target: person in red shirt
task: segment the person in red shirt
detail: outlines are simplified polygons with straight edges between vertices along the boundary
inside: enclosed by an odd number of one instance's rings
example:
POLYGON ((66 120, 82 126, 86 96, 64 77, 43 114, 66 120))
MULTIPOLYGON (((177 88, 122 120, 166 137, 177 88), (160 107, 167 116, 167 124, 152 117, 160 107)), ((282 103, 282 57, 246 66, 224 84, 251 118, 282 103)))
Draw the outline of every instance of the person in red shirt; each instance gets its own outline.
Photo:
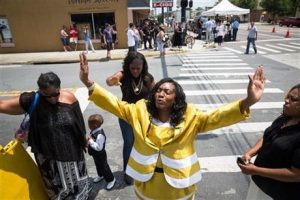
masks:
POLYGON ((77 50, 78 40, 78 36, 79 32, 78 29, 77 29, 75 24, 72 24, 70 27, 68 33, 69 31, 70 41, 71 44, 74 44, 75 47, 74 48, 75 52, 77 50))

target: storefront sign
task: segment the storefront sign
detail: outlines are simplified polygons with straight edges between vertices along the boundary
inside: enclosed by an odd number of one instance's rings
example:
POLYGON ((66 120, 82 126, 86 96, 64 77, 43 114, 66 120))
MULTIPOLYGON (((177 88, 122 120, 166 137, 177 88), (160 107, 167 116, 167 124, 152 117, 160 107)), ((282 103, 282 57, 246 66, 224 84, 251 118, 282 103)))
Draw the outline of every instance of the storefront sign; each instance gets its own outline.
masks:
POLYGON ((99 3, 97 4, 104 3, 118 3, 119 0, 68 0, 68 4, 72 5, 85 4, 92 4, 99 3))
POLYGON ((153 0, 152 5, 152 7, 156 8, 157 7, 173 7, 173 1, 171 0, 153 0))

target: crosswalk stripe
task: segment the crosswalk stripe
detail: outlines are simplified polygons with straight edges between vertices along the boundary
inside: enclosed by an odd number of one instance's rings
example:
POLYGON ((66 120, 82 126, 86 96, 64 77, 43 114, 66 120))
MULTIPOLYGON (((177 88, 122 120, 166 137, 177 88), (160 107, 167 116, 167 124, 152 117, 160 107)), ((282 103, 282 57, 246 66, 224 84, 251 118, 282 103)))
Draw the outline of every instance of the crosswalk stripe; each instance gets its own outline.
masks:
POLYGON ((278 45, 290 48, 299 49, 300 49, 300 47, 295 46, 291 45, 284 44, 280 43, 276 44, 278 45))
MULTIPOLYGON (((257 52, 260 54, 267 54, 267 53, 258 49, 257 52)), ((253 52, 254 51, 252 47, 250 50, 250 52, 253 52)), ((244 48, 244 46, 239 46, 242 48, 244 48)))
POLYGON ((300 46, 300 43, 297 43, 291 42, 289 43, 295 45, 300 46))
POLYGON ((244 54, 242 53, 244 52, 240 51, 227 47, 222 47, 230 51, 234 52, 238 54, 244 54))
POLYGON ((200 54, 210 54, 210 56, 213 52, 214 55, 219 54, 228 53, 232 53, 230 51, 222 50, 217 51, 213 50, 214 51, 201 51, 203 52, 199 51, 201 52, 190 53, 189 55, 200 54))
POLYGON ((195 67, 190 67, 192 68, 180 68, 181 71, 196 70, 208 70, 215 71, 222 70, 220 71, 225 70, 249 70, 250 68, 250 70, 253 68, 249 67, 197 67, 199 68, 195 67))
MULTIPOLYGON (((248 83, 249 81, 249 79, 232 79, 230 80, 226 79, 222 80, 218 79, 220 80, 182 80, 176 81, 181 85, 185 85, 202 84, 225 84, 242 83, 248 83)), ((266 80, 267 83, 269 83, 272 81, 266 80)))
POLYGON ((233 54, 227 55, 214 55, 208 54, 210 55, 206 55, 192 56, 186 56, 182 58, 187 59, 189 59, 200 58, 198 57, 203 58, 238 58, 238 56, 233 54))
POLYGON ((184 60, 182 61, 187 62, 198 62, 196 61, 205 62, 235 62, 242 61, 242 59, 206 59, 208 58, 204 59, 198 58, 199 59, 184 60))
POLYGON ((246 76, 253 73, 254 72, 241 72, 237 73, 180 73, 179 76, 182 77, 200 76, 246 76))
MULTIPOLYGON (((222 90, 217 89, 215 90, 184 90, 185 95, 188 96, 201 96, 212 95, 224 95, 241 94, 247 94, 247 90, 245 89, 220 89, 222 90)), ((277 88, 265 88, 264 91, 265 95, 267 93, 283 93, 283 91, 277 88)))
POLYGON ((265 44, 265 45, 273 48, 282 50, 292 52, 296 50, 291 50, 286 48, 280 47, 273 45, 269 44, 265 44))
POLYGON ((281 53, 281 51, 276 50, 268 48, 263 46, 258 45, 256 46, 260 49, 262 49, 273 52, 274 53, 281 53))
POLYGON ((182 66, 244 66, 249 64, 246 63, 186 63, 182 64, 182 66))
POLYGON ((251 122, 247 123, 239 123, 226 127, 210 131, 204 134, 212 134, 217 135, 228 134, 247 133, 253 133, 262 132, 271 125, 272 122, 251 122))
MULTIPOLYGON (((230 173, 241 172, 241 170, 238 166, 236 162, 237 157, 242 156, 240 155, 231 155, 229 156, 223 156, 203 157, 198 157, 198 160, 200 164, 202 173, 230 173)), ((251 161, 254 162, 254 161, 256 157, 253 157, 251 161)))
MULTIPOLYGON (((252 106, 251 105, 251 109, 279 109, 283 107, 284 102, 259 102, 257 103, 252 106)), ((222 105, 224 105, 220 103, 218 104, 195 104, 201 109, 207 111, 220 107, 222 105)))

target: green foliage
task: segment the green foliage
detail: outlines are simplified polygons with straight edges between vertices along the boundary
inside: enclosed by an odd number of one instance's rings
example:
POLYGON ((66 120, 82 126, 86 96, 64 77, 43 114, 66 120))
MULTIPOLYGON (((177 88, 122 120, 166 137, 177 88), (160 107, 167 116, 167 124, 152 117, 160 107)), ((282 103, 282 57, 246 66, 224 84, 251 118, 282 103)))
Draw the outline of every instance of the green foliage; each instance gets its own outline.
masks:
POLYGON ((239 7, 248 9, 253 10, 257 7, 257 0, 230 0, 231 3, 239 7))
POLYGON ((162 14, 160 14, 157 16, 157 20, 159 23, 160 24, 164 23, 163 22, 163 18, 162 14))
POLYGON ((274 18, 277 14, 278 16, 289 15, 294 16, 296 12, 297 7, 299 7, 300 5, 300 1, 298 0, 262 0, 260 4, 260 6, 273 15, 274 18))
POLYGON ((200 16, 204 9, 200 7, 199 7, 195 9, 195 16, 200 16))

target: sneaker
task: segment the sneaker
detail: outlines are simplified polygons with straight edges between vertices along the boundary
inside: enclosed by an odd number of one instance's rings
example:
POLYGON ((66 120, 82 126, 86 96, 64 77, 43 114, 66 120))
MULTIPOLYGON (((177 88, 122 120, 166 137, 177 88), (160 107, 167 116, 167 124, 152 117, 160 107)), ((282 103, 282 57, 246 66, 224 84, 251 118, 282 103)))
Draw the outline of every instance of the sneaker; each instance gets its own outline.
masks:
POLYGON ((106 187, 107 190, 110 190, 114 187, 116 180, 114 177, 113 181, 109 182, 106 187))
POLYGON ((100 177, 98 176, 94 178, 93 181, 95 183, 96 183, 102 180, 104 177, 102 176, 100 177))
POLYGON ((246 52, 245 52, 244 54, 250 54, 246 52))

